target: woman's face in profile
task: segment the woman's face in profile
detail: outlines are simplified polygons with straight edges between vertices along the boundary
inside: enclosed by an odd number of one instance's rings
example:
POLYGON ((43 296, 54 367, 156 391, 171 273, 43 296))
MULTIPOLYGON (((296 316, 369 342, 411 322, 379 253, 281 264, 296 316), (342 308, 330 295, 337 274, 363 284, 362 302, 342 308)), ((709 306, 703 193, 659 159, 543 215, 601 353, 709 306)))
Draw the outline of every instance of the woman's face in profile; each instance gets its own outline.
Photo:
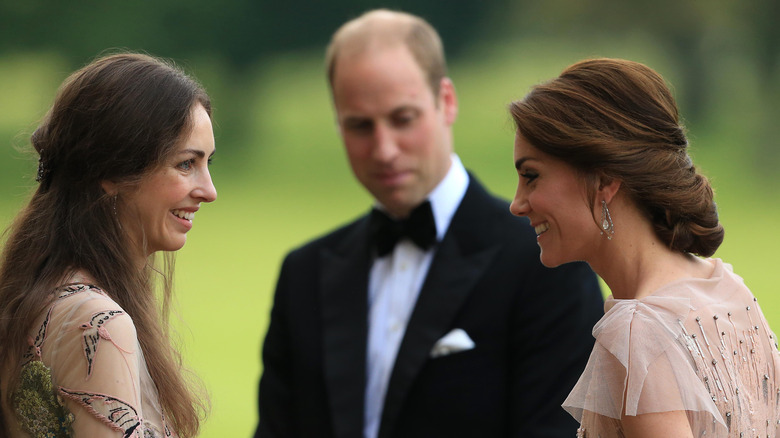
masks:
POLYGON ((180 249, 186 243, 186 233, 192 229, 194 216, 202 203, 215 201, 217 193, 209 172, 209 164, 216 149, 210 117, 200 103, 193 106, 192 113, 193 128, 190 133, 181 139, 176 150, 168 160, 145 177, 136 188, 128 196, 126 209, 136 217, 129 221, 123 221, 123 225, 138 223, 141 229, 131 230, 131 238, 140 245, 146 239, 146 255, 159 251, 174 251, 180 249))
POLYGON ((515 139, 514 158, 519 180, 516 194, 510 208, 511 212, 518 216, 527 216, 537 235, 537 242, 541 249, 541 261, 545 266, 553 267, 575 260, 587 260, 591 250, 598 247, 599 230, 594 222, 591 209, 588 205, 586 188, 584 180, 572 166, 539 150, 518 132, 515 139))

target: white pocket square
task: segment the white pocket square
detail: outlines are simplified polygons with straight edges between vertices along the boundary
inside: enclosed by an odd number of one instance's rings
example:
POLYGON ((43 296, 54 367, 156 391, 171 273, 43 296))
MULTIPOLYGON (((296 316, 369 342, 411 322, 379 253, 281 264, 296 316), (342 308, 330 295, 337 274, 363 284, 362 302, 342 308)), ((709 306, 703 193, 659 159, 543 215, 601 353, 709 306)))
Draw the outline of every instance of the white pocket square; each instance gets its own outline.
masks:
POLYGON ((435 358, 448 355, 457 352, 469 350, 474 348, 475 344, 465 331, 459 328, 457 328, 452 330, 442 338, 436 342, 430 353, 430 357, 435 358))

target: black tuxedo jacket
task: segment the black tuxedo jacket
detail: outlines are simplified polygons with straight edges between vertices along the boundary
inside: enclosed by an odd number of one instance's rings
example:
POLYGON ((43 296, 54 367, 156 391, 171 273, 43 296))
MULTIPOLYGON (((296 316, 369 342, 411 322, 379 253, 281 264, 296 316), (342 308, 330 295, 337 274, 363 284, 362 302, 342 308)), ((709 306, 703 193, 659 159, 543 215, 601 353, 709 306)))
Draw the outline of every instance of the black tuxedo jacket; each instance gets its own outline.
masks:
MULTIPOLYGON (((560 406, 582 371, 594 342, 590 330, 603 313, 603 302, 595 275, 586 265, 574 262, 552 270, 541 266, 534 232, 525 220, 510 215, 507 203, 489 195, 473 176, 466 193, 443 240, 439 243, 402 341, 388 386, 378 438, 457 437, 574 437, 578 425, 560 406), (456 327, 465 330, 476 345, 474 349, 435 358, 429 356, 435 342, 456 327)), ((283 262, 263 351, 264 370, 259 387, 259 424, 255 436, 266 438, 362 438, 366 373, 368 275, 372 261, 368 237, 368 215, 290 253, 283 262)))

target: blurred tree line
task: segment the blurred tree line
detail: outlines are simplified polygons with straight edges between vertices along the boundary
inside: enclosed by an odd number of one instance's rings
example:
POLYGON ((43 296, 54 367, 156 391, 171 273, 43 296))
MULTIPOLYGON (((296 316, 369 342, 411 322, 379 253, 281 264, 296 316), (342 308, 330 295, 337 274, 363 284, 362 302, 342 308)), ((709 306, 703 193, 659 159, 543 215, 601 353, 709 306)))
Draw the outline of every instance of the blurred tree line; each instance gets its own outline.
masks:
POLYGON ((0 52, 32 50, 52 50, 64 54, 79 65, 106 47, 144 48, 148 52, 160 54, 175 54, 180 57, 207 52, 217 54, 238 69, 251 65, 265 57, 293 50, 324 48, 331 34, 341 23, 371 8, 384 7, 414 12, 429 19, 444 36, 449 50, 456 51, 472 38, 480 22, 492 9, 505 7, 508 0, 449 0, 443 10, 439 1, 427 0, 375 1, 371 0, 287 1, 223 0, 219 2, 204 0, 71 1, 41 0, 0 0, 0 52))
MULTIPOLYGON (((716 68, 724 62, 739 63, 739 67, 751 72, 766 97, 767 107, 756 109, 759 119, 756 145, 760 158, 773 157, 776 164, 780 161, 774 133, 769 131, 780 111, 780 0, 656 0, 651 2, 639 0, 447 0, 388 0, 271 1, 265 0, 151 0, 115 1, 0 0, 0 55, 28 51, 52 51, 64 57, 75 69, 108 48, 125 48, 177 59, 192 59, 207 56, 222 61, 229 83, 241 83, 242 77, 266 58, 290 51, 309 51, 321 53, 333 31, 346 20, 376 6, 405 10, 425 17, 441 32, 450 59, 456 58, 474 41, 486 42, 492 39, 534 37, 565 37, 575 41, 587 38, 620 38, 640 33, 654 41, 678 70, 677 96, 687 120, 695 122, 704 117, 720 82, 731 80, 716 68)), ((235 105, 229 119, 241 124, 240 105, 235 105)))

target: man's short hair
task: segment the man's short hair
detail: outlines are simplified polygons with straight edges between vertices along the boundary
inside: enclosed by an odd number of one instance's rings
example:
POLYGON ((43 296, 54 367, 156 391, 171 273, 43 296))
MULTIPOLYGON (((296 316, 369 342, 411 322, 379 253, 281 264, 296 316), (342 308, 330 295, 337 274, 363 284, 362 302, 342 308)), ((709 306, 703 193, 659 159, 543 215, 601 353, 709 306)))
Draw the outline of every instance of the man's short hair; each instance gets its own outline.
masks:
POLYGON ((411 53, 426 76, 434 95, 438 96, 441 79, 446 76, 446 63, 442 42, 436 30, 424 19, 408 13, 383 9, 377 9, 365 13, 341 26, 333 35, 326 52, 326 65, 329 83, 332 90, 337 58, 345 54, 356 55, 375 50, 380 50, 400 44, 404 45, 411 53))

